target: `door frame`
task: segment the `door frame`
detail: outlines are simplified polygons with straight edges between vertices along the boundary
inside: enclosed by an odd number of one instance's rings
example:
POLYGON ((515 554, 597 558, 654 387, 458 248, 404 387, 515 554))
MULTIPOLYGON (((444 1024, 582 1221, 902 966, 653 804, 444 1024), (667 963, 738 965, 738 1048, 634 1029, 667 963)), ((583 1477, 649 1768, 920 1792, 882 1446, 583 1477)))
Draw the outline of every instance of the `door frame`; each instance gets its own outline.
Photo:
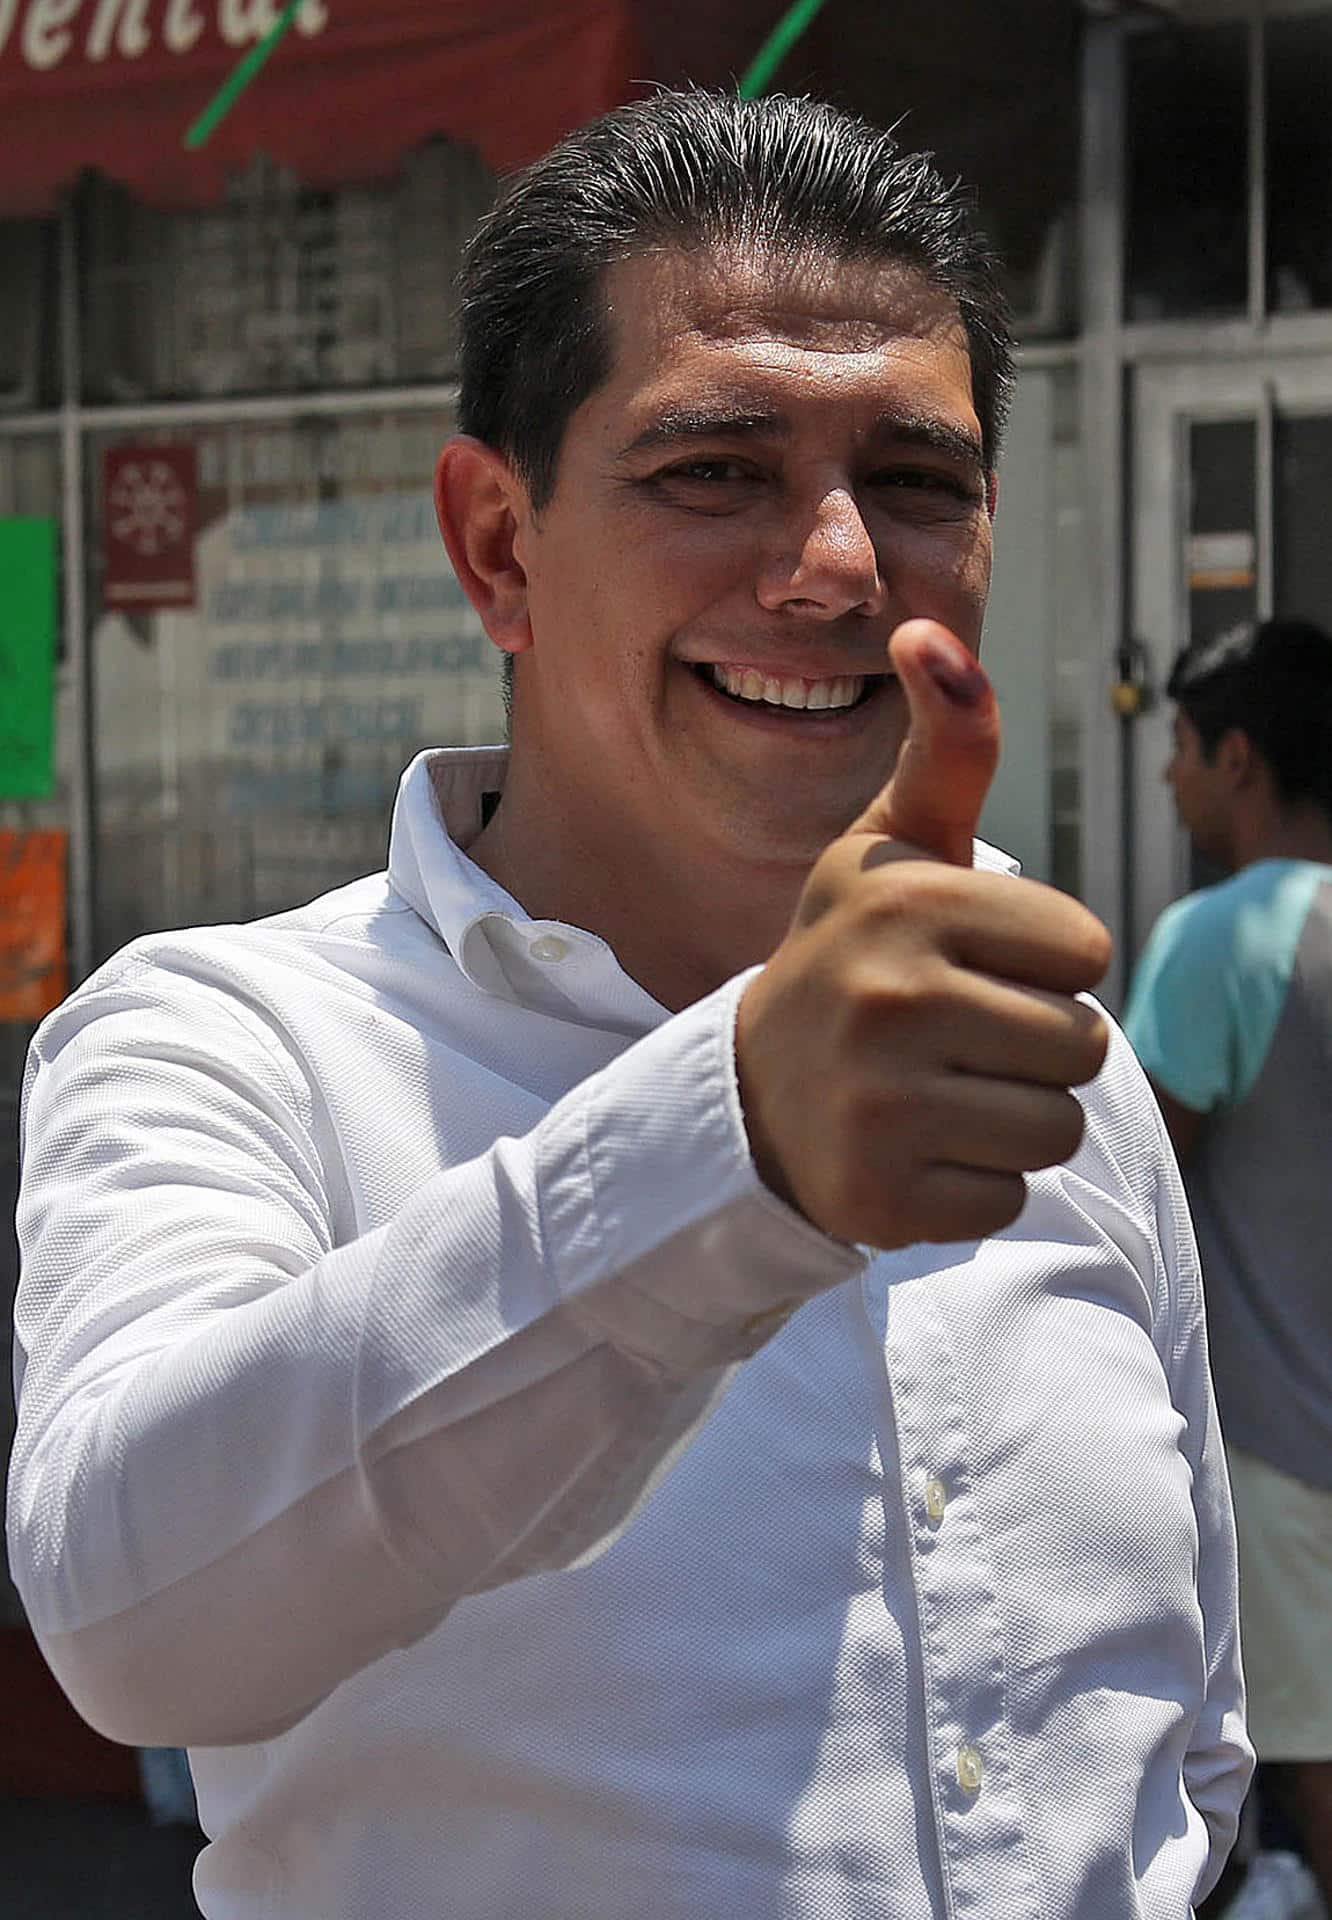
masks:
POLYGON ((1163 694, 1170 667, 1189 634, 1189 426, 1198 421, 1251 420, 1256 423, 1256 604, 1261 618, 1271 611, 1274 591, 1272 423, 1276 415, 1332 414, 1332 351, 1287 355, 1255 354, 1196 362, 1140 363, 1133 369, 1131 395, 1131 532, 1130 633, 1144 647, 1152 698, 1133 724, 1127 770, 1129 841, 1123 852, 1129 871, 1132 924, 1124 931, 1134 959, 1160 912, 1189 887, 1189 848, 1160 775, 1172 748, 1173 705, 1163 694))

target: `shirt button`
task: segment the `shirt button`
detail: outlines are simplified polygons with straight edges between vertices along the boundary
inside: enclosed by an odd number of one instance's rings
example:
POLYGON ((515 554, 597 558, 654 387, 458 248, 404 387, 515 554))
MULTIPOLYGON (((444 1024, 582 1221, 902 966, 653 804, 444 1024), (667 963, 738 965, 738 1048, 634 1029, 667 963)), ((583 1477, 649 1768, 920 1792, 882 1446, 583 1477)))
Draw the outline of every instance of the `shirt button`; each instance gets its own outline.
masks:
POLYGON ((933 1477, 926 1483, 925 1494, 925 1510, 928 1522, 933 1527, 937 1528, 943 1520, 947 1502, 947 1490, 941 1479, 933 1477))
POLYGON ((984 1772, 982 1757, 978 1749, 973 1744, 965 1743, 958 1748, 956 1762, 957 1777, 960 1787, 971 1796, 980 1791, 984 1772))
POLYGON ((570 943, 556 934, 543 934, 530 942, 529 951, 532 958, 542 962, 555 963, 564 959, 570 951, 570 943))

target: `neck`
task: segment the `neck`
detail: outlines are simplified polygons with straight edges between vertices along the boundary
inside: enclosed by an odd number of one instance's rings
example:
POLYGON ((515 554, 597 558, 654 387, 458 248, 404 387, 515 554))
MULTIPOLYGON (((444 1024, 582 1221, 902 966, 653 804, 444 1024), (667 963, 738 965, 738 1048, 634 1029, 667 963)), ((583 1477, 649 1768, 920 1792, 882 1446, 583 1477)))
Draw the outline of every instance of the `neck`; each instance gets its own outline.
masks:
POLYGON ((548 803, 530 757, 513 755, 502 800, 485 829, 468 847, 468 855, 535 918, 559 920, 603 937, 626 972, 671 1012, 692 1004, 744 968, 767 960, 787 930, 805 877, 805 869, 789 863, 764 865, 712 847, 691 848, 686 860, 628 819, 621 830, 601 812, 589 820, 548 803))
POLYGON ((1236 868, 1244 867, 1260 859, 1278 858, 1307 860, 1332 865, 1332 817, 1312 803, 1282 806, 1274 802, 1238 834, 1236 868))

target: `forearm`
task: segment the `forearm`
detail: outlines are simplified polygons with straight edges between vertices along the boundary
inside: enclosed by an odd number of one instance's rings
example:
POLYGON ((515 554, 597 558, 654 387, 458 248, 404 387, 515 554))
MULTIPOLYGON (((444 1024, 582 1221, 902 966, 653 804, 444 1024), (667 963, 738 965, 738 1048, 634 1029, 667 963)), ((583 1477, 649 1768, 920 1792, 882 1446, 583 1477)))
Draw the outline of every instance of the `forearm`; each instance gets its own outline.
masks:
POLYGON ((573 1091, 530 1135, 437 1175, 388 1223, 338 1248, 294 1117, 263 1129, 253 1115, 275 1090, 242 1085, 233 1059, 221 1111, 172 1173, 155 1116, 179 1096, 180 1049, 151 1072, 142 1055, 144 1014, 134 1020, 148 1126, 129 1122, 115 1152, 61 1117, 78 1099, 33 1103, 49 1179, 36 1172, 24 1211, 25 1277, 16 1325, 26 1367, 10 1507, 11 1558, 36 1629, 76 1703, 103 1730, 126 1740, 202 1744, 255 1739, 291 1721, 367 1662, 431 1629, 466 1592, 586 1556, 611 1540, 722 1391, 730 1368, 774 1329, 767 1312, 854 1272, 860 1260, 791 1216, 756 1183, 736 1117, 705 1083, 727 1067, 728 1028, 702 1011, 573 1091), (680 1080, 669 1123, 653 1117, 670 1076, 680 1080), (680 1101, 698 1083, 696 1114, 680 1101))
MULTIPOLYGON (((215 1558, 163 1586, 147 1580, 130 1604, 63 1630, 37 1626, 46 1656, 80 1711, 105 1735, 137 1744, 222 1745, 266 1739, 292 1725, 353 1672, 430 1631, 488 1569, 488 1585, 506 1576, 492 1514, 465 1495, 470 1467, 480 1458, 493 1484, 497 1460, 517 1460, 516 1427, 527 1431, 521 1483, 528 1501, 513 1503, 512 1522, 534 1534, 525 1558, 554 1567, 574 1558, 607 1502, 595 1500, 597 1483, 625 1491, 626 1470, 669 1445, 672 1431, 700 1418, 722 1381, 717 1376, 685 1388, 646 1379, 641 1368, 604 1348, 465 1423, 408 1443, 368 1469, 354 1463, 296 1498, 267 1524, 245 1528, 243 1514, 215 1516, 232 1522, 238 1538, 215 1558), (382 1532, 382 1505, 417 1512, 430 1499, 432 1546, 406 1558, 382 1532), (543 1503, 572 1517, 543 1545, 539 1525, 543 1503), (555 1427, 561 1444, 532 1448, 531 1437, 555 1427), (569 1413, 581 1407, 597 1410, 580 1424, 569 1413)), ((119 1528, 101 1529, 82 1517, 83 1551, 95 1551, 99 1533, 119 1552, 119 1528)), ((178 1459, 180 1483, 189 1483, 193 1460, 178 1459)))

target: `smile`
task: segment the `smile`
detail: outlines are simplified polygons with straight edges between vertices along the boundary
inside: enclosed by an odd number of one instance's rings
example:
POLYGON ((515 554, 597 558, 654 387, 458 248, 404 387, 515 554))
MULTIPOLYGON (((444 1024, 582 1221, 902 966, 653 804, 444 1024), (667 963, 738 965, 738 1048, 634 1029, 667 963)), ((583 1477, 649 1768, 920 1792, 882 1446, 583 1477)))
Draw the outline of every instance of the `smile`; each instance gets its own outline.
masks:
POLYGON ((753 668, 715 663, 698 667, 701 677, 725 694, 740 702, 786 710, 813 712, 844 711, 858 705, 873 692, 885 675, 850 675, 816 678, 767 675, 753 668))

